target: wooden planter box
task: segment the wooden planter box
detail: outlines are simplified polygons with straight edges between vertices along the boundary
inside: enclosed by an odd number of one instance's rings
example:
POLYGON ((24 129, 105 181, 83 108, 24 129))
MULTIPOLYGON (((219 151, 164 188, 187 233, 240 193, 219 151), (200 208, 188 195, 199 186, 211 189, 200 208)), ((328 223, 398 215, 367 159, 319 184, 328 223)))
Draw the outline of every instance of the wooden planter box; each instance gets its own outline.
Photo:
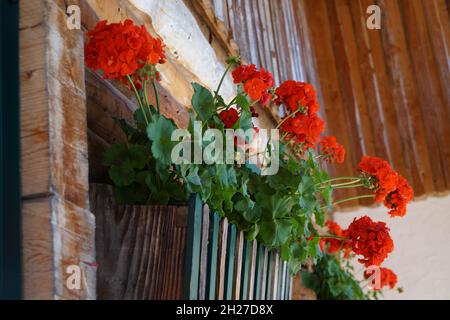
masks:
POLYGON ((100 184, 92 184, 90 191, 91 209, 96 218, 96 257, 98 265, 97 276, 97 299, 224 299, 228 300, 291 299, 292 279, 289 275, 286 262, 281 261, 279 252, 271 251, 255 241, 246 240, 243 233, 238 231, 235 225, 228 223, 227 219, 220 219, 218 214, 210 212, 201 202, 198 196, 193 198, 187 206, 123 206, 115 204, 111 186, 100 184))
POLYGON ((92 184, 90 188, 90 197, 91 209, 96 218, 96 258, 98 266, 97 275, 97 299, 135 299, 139 300, 156 299, 183 299, 184 271, 184 257, 186 248, 188 207, 164 206, 117 205, 114 200, 111 186, 103 184, 92 184))

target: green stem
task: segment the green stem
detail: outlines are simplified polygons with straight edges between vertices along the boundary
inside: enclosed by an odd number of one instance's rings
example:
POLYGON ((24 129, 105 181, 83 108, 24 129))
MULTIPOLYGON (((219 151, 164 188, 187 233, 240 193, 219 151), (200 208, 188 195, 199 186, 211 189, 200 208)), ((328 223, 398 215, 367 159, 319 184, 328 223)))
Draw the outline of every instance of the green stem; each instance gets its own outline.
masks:
POLYGON ((228 109, 236 102, 237 98, 236 96, 235 99, 234 97, 228 105, 227 103, 226 109, 228 109))
POLYGON ((215 92, 214 99, 215 100, 217 98, 218 94, 223 82, 226 75, 229 71, 231 69, 232 65, 230 65, 232 64, 228 65, 223 74, 221 78, 217 88, 215 92))
POLYGON ((362 179, 359 177, 353 177, 347 176, 349 177, 339 177, 326 180, 316 184, 317 185, 324 184, 335 181, 346 180, 358 180, 358 181, 362 179))
POLYGON ((334 235, 330 235, 326 234, 328 235, 323 235, 314 237, 314 238, 325 239, 333 239, 346 240, 349 238, 334 235))
POLYGON ((159 97, 155 81, 153 79, 151 80, 155 96, 155 97, 157 108, 158 113, 160 113, 160 104, 159 97))
POLYGON ((299 112, 301 111, 301 108, 298 109, 294 112, 285 118, 277 125, 275 129, 277 129, 286 121, 294 116, 299 112))
POLYGON ((343 185, 336 187, 332 185, 331 187, 333 187, 335 189, 342 189, 358 187, 362 187, 365 185, 361 183, 360 184, 344 185, 343 185))
POLYGON ((143 84, 144 96, 144 100, 147 107, 149 106, 149 103, 147 93, 147 81, 145 78, 143 84))
POLYGON ((355 180, 349 182, 345 182, 332 185, 334 184, 332 184, 331 187, 335 187, 346 186, 354 184, 359 182, 361 180, 359 179, 355 180))
MULTIPOLYGON (((337 201, 332 203, 332 206, 349 201, 360 199, 367 198, 374 198, 374 195, 372 194, 368 195, 362 195, 348 198, 337 201)), ((328 207, 329 206, 324 206, 320 208, 323 209, 324 209, 328 207)))
POLYGON ((132 87, 137 100, 140 107, 143 113, 146 124, 148 124, 149 123, 147 118, 145 110, 144 110, 140 95, 139 94, 131 77, 129 76, 131 75, 127 75, 127 79, 128 79, 132 87))

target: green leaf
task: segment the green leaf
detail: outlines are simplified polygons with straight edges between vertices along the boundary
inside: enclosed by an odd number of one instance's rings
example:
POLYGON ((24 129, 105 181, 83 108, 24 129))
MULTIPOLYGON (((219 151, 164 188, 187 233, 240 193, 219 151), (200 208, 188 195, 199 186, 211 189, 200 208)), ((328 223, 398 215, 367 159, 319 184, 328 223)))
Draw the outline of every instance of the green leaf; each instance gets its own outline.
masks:
POLYGON ((127 160, 128 160, 128 148, 126 143, 121 143, 119 144, 115 144, 105 151, 103 160, 103 164, 108 166, 115 165, 119 165, 123 162, 127 160))
POLYGON ((249 129, 252 128, 253 128, 252 120, 252 116, 250 111, 246 110, 242 110, 238 123, 238 126, 236 127, 243 129, 244 131, 249 129))
POLYGON ((247 97, 241 94, 238 94, 236 97, 236 104, 242 108, 242 110, 247 111, 251 110, 250 109, 250 103, 247 98, 247 97))
MULTIPOLYGON (((246 221, 253 223, 257 222, 261 217, 261 208, 257 206, 252 208, 246 208, 248 209, 242 208, 245 210, 240 210, 238 211, 243 211, 242 215, 246 221)), ((242 202, 246 204, 247 202, 245 200, 241 200, 237 205, 241 202, 242 202)))
POLYGON ((315 219, 316 223, 320 226, 323 227, 325 223, 325 214, 324 210, 319 207, 316 207, 316 210, 314 211, 315 219))
POLYGON ((307 288, 314 290, 316 292, 319 290, 320 286, 320 280, 318 276, 316 274, 308 272, 302 272, 300 273, 301 275, 302 285, 306 287, 307 288))
POLYGON ((138 169, 143 169, 146 164, 147 163, 149 158, 149 154, 148 149, 141 145, 131 145, 129 148, 129 154, 130 162, 132 167, 138 169))
POLYGON ((171 152, 176 142, 172 141, 171 138, 172 133, 176 128, 172 121, 168 119, 161 115, 155 115, 152 122, 150 122, 147 128, 147 134, 150 140, 153 142, 151 148, 154 157, 160 161, 164 164, 171 164, 171 152))
POLYGON ((291 231, 291 225, 288 220, 284 219, 276 219, 269 221, 262 221, 260 224, 260 235, 265 244, 272 246, 280 246, 285 243, 288 239, 291 231))
POLYGON ((147 125, 146 118, 147 119, 147 121, 151 121, 152 117, 152 113, 150 112, 149 108, 145 108, 145 113, 146 119, 144 116, 144 113, 141 108, 139 108, 135 110, 134 114, 134 118, 136 122, 137 126, 137 127, 140 131, 145 132, 147 125))
POLYGON ((109 175, 110 177, 117 186, 127 186, 134 182, 135 177, 135 173, 132 167, 129 163, 124 163, 126 164, 120 165, 122 166, 112 165, 109 170, 109 175))
POLYGON ((194 90, 194 95, 192 96, 191 103, 199 118, 204 121, 208 121, 212 115, 216 113, 216 109, 214 103, 214 99, 210 91, 204 87, 197 83, 192 83, 194 90))

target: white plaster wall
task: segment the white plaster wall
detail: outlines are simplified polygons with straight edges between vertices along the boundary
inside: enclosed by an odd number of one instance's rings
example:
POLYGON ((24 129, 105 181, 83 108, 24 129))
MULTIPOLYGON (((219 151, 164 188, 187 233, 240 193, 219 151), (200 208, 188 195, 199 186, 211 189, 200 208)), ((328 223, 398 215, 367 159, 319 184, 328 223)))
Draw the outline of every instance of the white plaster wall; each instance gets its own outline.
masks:
MULTIPOLYGON (((205 37, 191 12, 186 6, 182 0, 130 0, 131 3, 151 17, 153 27, 158 35, 164 42, 170 52, 176 52, 177 61, 196 76, 201 82, 212 90, 216 89, 220 79, 225 70, 225 66, 220 62, 214 50, 205 37)), ((226 102, 235 95, 235 91, 230 74, 228 74, 223 83, 220 91, 226 102)), ((170 79, 165 78, 162 72, 163 81, 170 81, 170 79)))
MULTIPOLYGON (((403 287, 404 292, 400 294, 395 290, 386 290, 384 299, 450 299, 450 196, 446 196, 413 202, 409 205, 407 215, 402 218, 390 218, 387 214, 387 210, 383 207, 360 209, 349 212, 336 212, 334 216, 336 221, 344 228, 356 217, 367 215, 375 221, 385 221, 391 230, 390 232, 395 244, 395 249, 385 261, 383 265, 393 270, 398 276, 398 286, 403 287)), ((357 266, 356 270, 361 269, 357 266)))

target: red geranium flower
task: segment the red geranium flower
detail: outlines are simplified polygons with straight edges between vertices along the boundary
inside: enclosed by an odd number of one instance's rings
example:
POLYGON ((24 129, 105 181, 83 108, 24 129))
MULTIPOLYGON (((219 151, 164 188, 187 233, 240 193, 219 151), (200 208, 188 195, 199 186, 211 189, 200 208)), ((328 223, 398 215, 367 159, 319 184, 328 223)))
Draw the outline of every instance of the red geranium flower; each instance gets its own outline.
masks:
POLYGON ((232 73, 234 84, 243 83, 244 87, 244 91, 249 95, 251 99, 255 101, 259 101, 261 105, 265 106, 269 102, 273 95, 268 90, 273 87, 274 83, 272 74, 263 68, 259 72, 256 67, 257 66, 253 65, 242 65, 236 68, 232 73))
POLYGON ((278 105, 284 104, 290 112, 295 112, 301 107, 305 108, 305 113, 310 115, 317 113, 319 109, 319 105, 317 101, 316 94, 314 88, 311 84, 303 82, 298 82, 293 80, 289 80, 284 82, 275 90, 276 97, 275 103, 278 105))
POLYGON ((375 201, 379 202, 385 199, 387 195, 395 190, 398 182, 398 173, 390 167, 388 163, 380 158, 364 156, 358 166, 362 173, 366 175, 371 179, 372 187, 375 192, 375 201))
POLYGON ((252 78, 258 73, 257 70, 256 66, 253 64, 249 65, 242 65, 233 70, 232 75, 235 84, 243 83, 244 82, 252 78))
MULTIPOLYGON (((380 287, 376 288, 373 289, 377 290, 381 290, 383 287, 388 286, 392 289, 396 286, 398 279, 397 280, 397 275, 391 270, 387 268, 382 267, 381 266, 379 270, 380 274, 380 284, 379 282, 380 287)), ((368 279, 377 271, 373 270, 372 271, 372 272, 366 270, 364 273, 364 279, 368 279)), ((377 279, 372 279, 372 286, 376 286, 377 279)))
POLYGON ((153 38, 147 31, 144 26, 138 27, 130 20, 128 19, 123 22, 107 24, 105 20, 98 22, 94 29, 86 33, 87 39, 85 47, 85 60, 86 66, 96 71, 101 70, 104 78, 111 78, 128 83, 126 76, 130 76, 136 81, 135 85, 140 85, 141 77, 136 72, 148 64, 152 65, 165 62, 164 46, 160 39, 153 38))
POLYGON ((399 175, 397 184, 396 189, 387 195, 384 201, 385 206, 390 209, 389 214, 392 218, 393 217, 397 216, 402 217, 406 214, 406 207, 409 202, 413 199, 414 193, 412 187, 408 183, 406 179, 399 175))
POLYGON ((345 151, 344 147, 340 144, 339 144, 334 136, 330 136, 328 137, 323 137, 321 141, 320 142, 320 146, 322 155, 326 161, 332 162, 335 161, 338 163, 342 163, 344 161, 345 151))
POLYGON ((223 111, 219 114, 219 118, 221 119, 224 124, 226 128, 231 128, 236 123, 239 118, 239 117, 238 113, 236 109, 230 108, 229 110, 225 110, 223 111))
POLYGON ((263 93, 266 89, 265 83, 260 79, 256 78, 248 80, 244 83, 244 89, 248 94, 252 100, 257 101, 262 97, 263 93))
POLYGON ((355 254, 364 256, 357 261, 364 264, 367 267, 373 265, 379 266, 392 251, 393 251, 394 245, 389 233, 389 229, 384 222, 373 222, 367 215, 353 221, 345 232, 346 237, 349 239, 346 244, 351 247, 355 254))
POLYGON ((285 140, 290 140, 297 144, 301 145, 303 150, 310 148, 315 148, 315 144, 320 140, 320 134, 325 130, 325 123, 320 117, 315 114, 311 115, 304 115, 299 113, 283 122, 280 127, 282 132, 287 134, 285 140))
MULTIPOLYGON (((332 238, 323 238, 320 240, 321 244, 321 248, 323 248, 327 243, 328 245, 328 252, 331 254, 337 252, 344 246, 344 242, 342 239, 332 238)), ((336 223, 332 221, 328 221, 324 224, 327 226, 328 230, 328 234, 337 236, 342 237, 344 237, 344 232, 340 226, 336 223)))

